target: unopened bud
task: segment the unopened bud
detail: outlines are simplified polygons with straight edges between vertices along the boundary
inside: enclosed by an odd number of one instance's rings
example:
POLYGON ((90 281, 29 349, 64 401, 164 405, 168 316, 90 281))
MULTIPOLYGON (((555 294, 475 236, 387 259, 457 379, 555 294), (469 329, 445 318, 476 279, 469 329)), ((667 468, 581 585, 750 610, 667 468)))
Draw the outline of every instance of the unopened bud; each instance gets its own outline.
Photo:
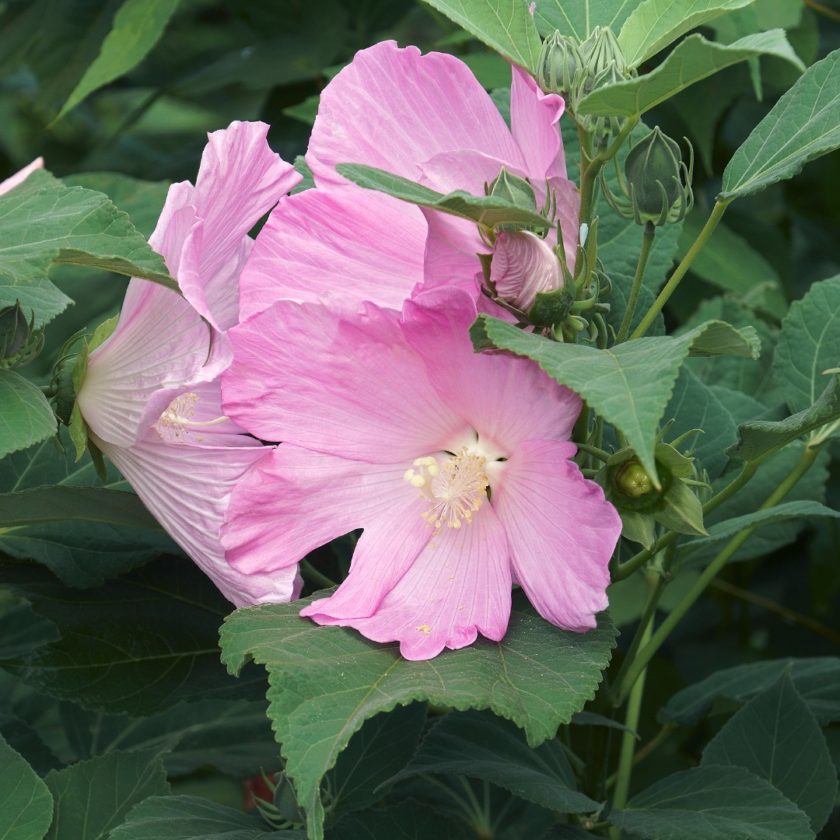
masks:
POLYGON ((533 304, 538 293, 551 291, 561 288, 563 284, 562 268, 552 248, 540 237, 528 231, 516 232, 502 232, 497 235, 490 270, 490 282, 496 295, 526 312, 533 304))
POLYGON ((691 172, 683 161, 679 144, 656 128, 631 149, 625 161, 625 176, 636 219, 641 222, 651 221, 658 225, 684 217, 694 201, 690 186, 691 172))
POLYGON ((505 200, 517 207, 530 211, 534 211, 536 204, 536 197, 533 189, 528 181, 512 174, 504 166, 494 181, 486 188, 488 195, 505 200))
POLYGON ((623 467, 618 473, 615 478, 616 485, 624 494, 632 498, 638 498, 649 493, 654 489, 652 481, 646 471, 638 461, 632 460, 623 465, 623 467))
POLYGON ((580 46, 580 52, 586 64, 588 75, 592 78, 596 78, 606 70, 611 70, 620 78, 626 78, 630 72, 622 50, 612 30, 608 27, 596 26, 590 35, 580 46))
POLYGON ((18 301, 13 305, 0 309, 0 361, 9 360, 17 356, 27 343, 33 325, 27 319, 18 301))
POLYGON ((578 74, 584 66, 584 62, 577 41, 556 31, 543 44, 538 64, 537 77, 538 84, 546 93, 558 93, 566 95, 572 91, 578 74))

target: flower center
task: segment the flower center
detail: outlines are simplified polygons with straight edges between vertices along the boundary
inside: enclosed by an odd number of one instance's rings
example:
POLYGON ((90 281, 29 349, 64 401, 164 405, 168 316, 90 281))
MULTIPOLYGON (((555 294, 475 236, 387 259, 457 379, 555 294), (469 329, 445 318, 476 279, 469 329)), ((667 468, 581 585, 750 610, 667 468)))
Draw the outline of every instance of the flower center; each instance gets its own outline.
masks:
POLYGON ((484 456, 464 447, 455 455, 448 458, 441 464, 436 457, 428 456, 415 459, 412 467, 405 472, 404 479, 414 487, 419 488, 421 497, 430 505, 422 514, 423 518, 438 531, 443 527, 460 528, 463 522, 470 523, 474 514, 486 500, 489 481, 485 471, 486 460, 484 456))
POLYGON ((192 420, 199 399, 198 395, 192 392, 187 392, 175 398, 164 411, 155 423, 154 428, 165 442, 174 442, 189 439, 189 434, 196 428, 212 426, 225 422, 228 418, 224 416, 207 421, 192 420))

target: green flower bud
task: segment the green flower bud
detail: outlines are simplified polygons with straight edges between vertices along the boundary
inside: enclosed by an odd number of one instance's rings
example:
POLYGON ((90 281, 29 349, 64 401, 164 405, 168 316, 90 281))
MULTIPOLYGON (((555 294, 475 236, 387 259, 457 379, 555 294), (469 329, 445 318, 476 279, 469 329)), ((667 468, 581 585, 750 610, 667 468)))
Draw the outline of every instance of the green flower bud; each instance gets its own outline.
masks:
POLYGON ((33 325, 27 319, 18 301, 12 306, 7 306, 0 310, 0 360, 7 360, 15 358, 27 343, 33 325))
POLYGON ((559 288, 552 291, 536 293, 533 304, 528 313, 528 317, 531 323, 539 327, 551 327, 563 323, 569 316, 574 299, 573 295, 565 288, 559 288))
POLYGON ((533 189, 528 181, 511 174, 504 166, 498 175, 486 189, 488 195, 493 197, 500 198, 522 209, 534 211, 536 206, 536 197, 533 189))
POLYGON ((598 87, 628 78, 630 74, 623 52, 614 34, 610 28, 597 26, 586 40, 581 44, 580 49, 586 71, 586 77, 580 95, 584 96, 598 87))
POLYGON ((649 493, 654 489, 652 481, 643 467, 638 461, 629 461, 615 478, 616 484, 621 491, 632 498, 638 498, 649 493))
POLYGON ((650 221, 658 225, 683 218, 693 203, 693 198, 690 185, 691 173, 683 160, 679 144, 656 128, 631 149, 625 161, 624 172, 630 199, 636 220, 640 223, 650 221))
POLYGON ((582 70, 584 63, 577 41, 556 31, 543 44, 537 67, 537 82, 545 92, 567 94, 573 90, 578 73, 582 70))

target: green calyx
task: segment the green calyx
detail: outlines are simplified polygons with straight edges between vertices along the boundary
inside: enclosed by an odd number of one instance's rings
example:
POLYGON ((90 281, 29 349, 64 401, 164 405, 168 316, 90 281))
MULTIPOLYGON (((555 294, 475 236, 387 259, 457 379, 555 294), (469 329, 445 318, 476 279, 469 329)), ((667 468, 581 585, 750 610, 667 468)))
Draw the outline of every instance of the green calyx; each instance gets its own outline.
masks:
POLYGON ((579 72, 584 65, 584 60, 576 40, 556 31, 544 41, 538 63, 537 82, 545 92, 567 95, 574 91, 579 72))
POLYGON ((549 292, 538 293, 532 306, 528 313, 528 318, 531 324, 540 327, 552 327, 565 321, 570 314, 574 300, 573 295, 565 288, 560 288, 549 292))
POLYGON ((500 173, 486 189, 488 195, 496 198, 500 198, 512 204, 518 208, 534 212, 536 205, 536 197, 533 189, 528 181, 510 173, 506 168, 502 167, 500 173))
POLYGON ((0 368, 9 368, 27 363, 43 349, 44 339, 43 331, 34 329, 34 313, 28 320, 20 302, 0 309, 0 368))

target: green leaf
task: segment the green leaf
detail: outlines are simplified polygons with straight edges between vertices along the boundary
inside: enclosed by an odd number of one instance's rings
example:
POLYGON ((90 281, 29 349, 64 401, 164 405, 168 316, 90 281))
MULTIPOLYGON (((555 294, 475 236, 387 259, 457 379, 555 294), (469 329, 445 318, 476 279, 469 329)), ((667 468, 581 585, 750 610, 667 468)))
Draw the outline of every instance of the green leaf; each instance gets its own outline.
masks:
POLYGON ((750 35, 728 45, 711 42, 697 34, 690 36, 677 45, 664 61, 651 72, 640 77, 599 88, 583 99, 578 108, 579 113, 609 116, 638 116, 655 107, 695 83, 727 67, 758 55, 769 54, 785 60, 804 70, 804 66, 788 42, 783 30, 776 29, 750 35))
POLYGON ((726 700, 744 703, 776 683, 785 672, 789 673, 797 691, 821 725, 840 720, 840 657, 815 657, 811 658, 787 658, 747 664, 721 670, 673 695, 659 715, 662 720, 687 725, 695 723, 707 714, 717 700, 726 700))
POLYGON ((394 777, 393 781, 424 774, 457 774, 492 783, 509 791, 516 796, 551 810, 563 813, 585 813, 598 811, 601 805, 577 790, 574 776, 563 749, 556 740, 551 740, 534 749, 530 748, 520 730, 508 722, 485 712, 450 713, 438 722, 425 738, 412 762, 394 777))
POLYGON ((0 736, 0 837, 10 840, 42 840, 52 820, 53 806, 52 797, 48 788, 24 759, 0 736))
POLYGON ((501 198, 488 196, 477 197, 462 191, 456 191, 445 195, 409 180, 377 168, 359 164, 338 164, 336 168, 339 173, 361 187, 382 192, 407 202, 473 221, 489 227, 512 223, 526 225, 542 231, 550 227, 550 223, 536 213, 521 208, 501 198))
POLYGON ((331 810, 336 816, 370 807, 382 799, 383 793, 381 787, 391 782, 413 756, 426 721, 426 705, 415 703, 409 706, 396 708, 385 714, 379 714, 364 723, 360 731, 352 737, 347 747, 339 754, 335 767, 326 775, 326 787, 330 794, 331 810))
POLYGON ((55 800, 55 816, 46 840, 107 840, 110 831, 121 823, 130 809, 147 797, 170 793, 161 755, 154 751, 116 752, 107 755, 80 762, 58 771, 52 771, 44 778, 55 800))
POLYGON ((472 840, 477 836, 462 820, 439 812, 424 803, 408 801, 390 807, 358 813, 354 813, 344 817, 330 831, 329 840, 421 840, 472 840))
POLYGON ((611 823, 645 840, 719 840, 733 838, 741 840, 813 840, 807 816, 765 780, 740 767, 710 765, 675 773, 660 780, 631 799, 626 809, 609 813, 608 818, 611 823))
POLYGON ((38 443, 54 435, 57 429, 57 423, 54 413, 41 389, 13 371, 0 369, 0 458, 38 443))
POLYGON ((840 50, 836 50, 812 65, 782 97, 754 129, 735 153, 724 171, 720 200, 730 201, 759 191, 776 182, 793 177, 808 162, 837 148, 840 144, 840 123, 836 116, 840 107, 840 50))
POLYGON ((31 602, 36 612, 60 626, 61 638, 18 659, 3 661, 3 667, 34 687, 54 697, 70 700, 92 710, 143 715, 155 713, 186 699, 254 698, 265 684, 256 670, 238 681, 228 676, 219 661, 217 629, 230 606, 205 576, 187 560, 167 557, 98 588, 80 591, 67 589, 40 567, 6 568, 3 581, 31 602))
POLYGON ((481 640, 465 649, 444 652, 433 660, 412 663, 399 657, 397 644, 374 645, 353 631, 335 627, 319 627, 297 615, 306 600, 287 605, 267 605, 233 612, 220 630, 224 663, 235 673, 250 658, 268 668, 270 713, 286 762, 286 772, 295 785, 299 801, 306 811, 309 836, 315 840, 321 839, 323 812, 319 797, 320 781, 365 719, 419 699, 460 709, 487 708, 523 727, 532 747, 555 735, 556 729, 592 698, 610 657, 615 630, 604 614, 597 629, 584 634, 566 633, 541 620, 520 593, 515 597, 507 635, 499 645, 481 640))
POLYGON ((818 832, 826 823, 833 808, 838 788, 836 772, 825 739, 815 718, 796 690, 787 672, 777 682, 753 698, 728 721, 705 748, 702 759, 702 765, 732 765, 742 767, 765 779, 808 815, 814 832, 818 832))
POLYGON ((166 751, 164 762, 169 775, 185 775, 203 767, 213 767, 225 774, 239 779, 277 769, 280 765, 279 753, 266 715, 267 707, 265 700, 199 700, 194 702, 182 702, 157 714, 139 719, 123 715, 106 715, 66 704, 61 711, 62 724, 68 733, 73 733, 72 744, 76 759, 84 759, 121 749, 166 751))
MULTIPOLYGON (((742 298, 750 298, 760 291, 761 295, 759 305, 775 318, 781 319, 787 310, 782 291, 779 273, 760 253, 752 248, 746 240, 736 234, 724 225, 719 224, 692 264, 691 271, 707 282, 725 291, 732 292, 742 298)), ((703 212, 690 213, 685 221, 679 243, 679 256, 683 257, 697 237, 705 220, 703 212)))
POLYGON ((728 352, 754 359, 757 355, 755 332, 746 328, 740 331, 722 322, 708 322, 680 336, 645 337, 603 350, 583 345, 554 342, 485 315, 480 315, 470 330, 475 349, 499 348, 535 360, 553 379, 579 393, 593 409, 624 433, 649 475, 657 479, 654 452, 656 433, 672 393, 681 366, 691 351, 702 356, 728 352))
POLYGON ((41 326, 61 312, 71 300, 45 278, 52 263, 67 263, 145 278, 177 290, 177 283, 170 277, 162 258, 152 250, 125 213, 119 210, 105 195, 80 187, 67 187, 44 171, 34 172, 21 186, 0 197, 0 305, 11 305, 18 299, 25 310, 34 309, 36 325, 41 326))
POLYGON ((535 17, 539 30, 543 35, 551 35, 556 29, 565 35, 570 35, 583 42, 597 25, 612 29, 617 34, 624 22, 641 0, 543 0, 536 4, 535 17))
POLYGON ((786 401, 792 412, 803 412, 815 405, 829 383, 823 371, 840 366, 840 274, 829 279, 813 284, 802 299, 793 303, 782 324, 782 329, 773 362, 774 378, 782 390, 786 401))
POLYGON ((441 12, 478 39, 513 62, 533 73, 536 68, 542 42, 525 0, 424 0, 428 5, 441 12))
POLYGON ((703 383, 689 368, 684 367, 680 372, 664 416, 675 421, 669 430, 669 437, 673 439, 685 434, 689 435, 679 447, 681 451, 690 453, 696 457, 712 479, 722 473, 728 462, 726 450, 737 438, 736 424, 731 414, 716 392, 703 383))
POLYGON ((132 808, 124 822, 112 830, 108 836, 108 840, 261 840, 303 838, 302 832, 269 832, 257 815, 245 813, 201 797, 184 795, 178 796, 156 796, 148 797, 132 808))
POLYGON ((792 441, 810 432, 840 420, 840 377, 833 375, 828 385, 814 405, 780 421, 770 421, 752 420, 739 426, 738 431, 738 442, 727 450, 727 455, 731 458, 743 461, 754 461, 775 449, 781 448, 792 441))
POLYGON ((95 61, 90 65, 69 96, 56 119, 60 118, 79 104, 93 92, 127 73, 142 61, 159 40, 178 5, 180 0, 125 0, 114 17, 112 28, 102 44, 101 50, 95 61))
POLYGON ((749 5, 754 0, 684 0, 677 2, 670 0, 644 0, 634 10, 625 21, 618 36, 618 41, 630 66, 636 67, 687 32, 708 22, 729 11, 749 5))
POLYGON ((803 500, 785 502, 767 509, 759 510, 723 521, 709 527, 707 536, 684 543, 685 550, 689 551, 723 541, 730 538, 746 528, 756 527, 792 520, 796 522, 812 517, 840 518, 840 513, 817 502, 803 500))

